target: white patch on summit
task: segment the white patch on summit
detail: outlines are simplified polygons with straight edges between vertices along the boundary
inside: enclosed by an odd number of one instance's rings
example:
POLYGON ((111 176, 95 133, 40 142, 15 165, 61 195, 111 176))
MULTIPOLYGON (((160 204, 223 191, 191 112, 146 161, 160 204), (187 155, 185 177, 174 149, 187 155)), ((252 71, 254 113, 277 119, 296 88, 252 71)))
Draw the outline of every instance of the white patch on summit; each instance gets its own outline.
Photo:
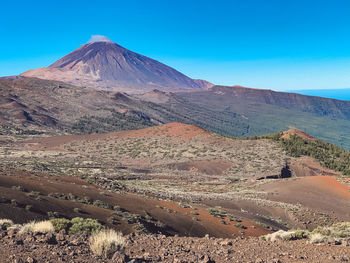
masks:
POLYGON ((92 35, 89 41, 88 42, 88 43, 103 42, 113 43, 113 41, 112 41, 108 38, 106 36, 100 35, 92 35))

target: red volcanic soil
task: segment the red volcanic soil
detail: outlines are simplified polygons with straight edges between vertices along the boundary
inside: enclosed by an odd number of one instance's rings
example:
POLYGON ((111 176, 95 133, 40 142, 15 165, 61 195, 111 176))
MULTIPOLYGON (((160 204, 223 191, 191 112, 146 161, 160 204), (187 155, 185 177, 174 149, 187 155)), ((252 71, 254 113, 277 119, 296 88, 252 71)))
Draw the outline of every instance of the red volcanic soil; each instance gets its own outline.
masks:
POLYGON ((284 139, 289 139, 291 135, 295 135, 301 137, 302 139, 309 140, 315 140, 315 138, 297 129, 291 129, 287 131, 284 131, 282 136, 280 137, 284 139))
MULTIPOLYGON (((241 230, 247 236, 255 236, 257 237, 272 232, 267 230, 248 220, 242 220, 241 224, 248 228, 244 230, 235 226, 239 222, 230 221, 227 217, 221 220, 220 218, 210 215, 208 211, 203 207, 198 206, 189 208, 185 208, 181 207, 174 203, 169 202, 161 201, 162 206, 176 211, 181 214, 186 214, 196 219, 199 224, 203 225, 206 229, 206 233, 203 233, 203 235, 212 233, 216 233, 216 236, 227 237, 241 235, 241 230)), ((189 233, 187 234, 190 236, 193 234, 189 233)))
POLYGON ((328 191, 329 192, 340 197, 345 198, 350 200, 350 189, 348 185, 343 184, 336 179, 336 178, 328 176, 315 176, 313 177, 308 177, 304 178, 304 181, 312 185, 316 185, 321 189, 326 192, 328 191))
POLYGON ((310 176, 308 177, 296 178, 285 180, 271 182, 260 186, 261 190, 269 192, 268 199, 296 204, 300 204, 310 208, 327 214, 333 217, 337 221, 350 221, 350 197, 349 186, 343 184, 333 177, 329 176, 310 176))
POLYGON ((313 176, 321 175, 328 176, 339 176, 342 174, 341 173, 321 166, 321 164, 315 159, 311 157, 305 156, 301 156, 303 157, 296 158, 291 161, 290 166, 291 170, 292 170, 294 175, 298 177, 313 176))
POLYGON ((13 220, 17 223, 23 223, 32 220, 42 220, 48 218, 47 212, 57 212, 62 216, 70 218, 79 216, 94 218, 111 227, 123 232, 125 234, 133 232, 133 224, 129 224, 118 215, 118 225, 111 225, 107 219, 113 215, 113 210, 97 207, 91 204, 85 204, 75 201, 87 197, 92 201, 101 200, 103 203, 108 204, 112 207, 117 205, 125 211, 142 216, 151 215, 154 220, 158 220, 166 225, 163 232, 171 235, 178 234, 181 236, 203 236, 206 234, 216 237, 231 237, 234 235, 241 235, 240 230, 247 236, 259 236, 269 232, 249 221, 243 220, 242 224, 249 228, 244 230, 234 226, 235 222, 230 222, 225 218, 226 224, 221 223, 219 219, 209 214, 205 206, 196 206, 196 208, 183 208, 174 202, 158 200, 151 198, 134 194, 124 193, 115 193, 104 190, 96 185, 90 184, 79 178, 67 176, 47 176, 43 174, 32 174, 25 172, 10 172, 0 174, 0 218, 8 218, 13 220), (70 200, 64 200, 52 197, 51 193, 57 193, 76 196, 70 200), (40 193, 39 199, 28 195, 32 190, 40 193), (79 214, 73 210, 77 207, 83 211, 79 214), (25 190, 17 190, 12 187, 21 186, 25 190), (18 205, 11 205, 11 200, 16 200, 18 205), (32 207, 29 212, 24 208, 28 205, 32 207), (193 214, 194 210, 198 215, 193 214))
POLYGON ((171 168, 179 170, 191 171, 203 173, 209 175, 220 175, 226 170, 232 166, 232 162, 231 162, 224 160, 216 159, 214 160, 197 160, 185 162, 180 162, 174 163, 167 165, 171 168))
POLYGON ((12 102, 8 102, 10 103, 0 105, 0 108, 25 108, 25 106, 21 104, 17 103, 19 102, 13 101, 12 102))
POLYGON ((115 135, 119 135, 123 137, 145 137, 164 136, 168 136, 175 137, 182 140, 188 140, 198 136, 210 136, 210 132, 207 131, 199 127, 194 125, 186 124, 176 122, 162 125, 156 127, 152 127, 138 130, 124 131, 115 133, 115 135))
POLYGON ((211 133, 197 126, 188 124, 179 123, 175 122, 154 127, 152 127, 136 130, 131 130, 115 132, 108 133, 102 134, 78 135, 56 136, 47 138, 39 139, 36 141, 26 143, 26 146, 38 148, 50 149, 55 150, 64 150, 58 146, 74 141, 81 140, 94 140, 117 137, 118 138, 144 138, 160 136, 164 136, 175 137, 181 140, 189 140, 195 137, 200 136, 206 138, 210 137, 211 133))

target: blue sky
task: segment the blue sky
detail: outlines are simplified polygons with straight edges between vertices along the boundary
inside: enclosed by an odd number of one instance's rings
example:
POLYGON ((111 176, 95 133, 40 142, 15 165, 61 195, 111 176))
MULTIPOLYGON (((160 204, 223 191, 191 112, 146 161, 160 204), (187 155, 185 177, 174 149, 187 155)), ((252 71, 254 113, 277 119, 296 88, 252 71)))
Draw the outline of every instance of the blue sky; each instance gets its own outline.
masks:
POLYGON ((7 0, 1 2, 0 30, 0 76, 19 74, 26 70, 48 65, 87 42, 91 35, 103 35, 129 49, 153 58, 171 66, 191 77, 206 79, 216 84, 237 85, 278 90, 350 88, 350 1, 343 0, 236 0, 226 1, 186 0, 166 0, 82 1, 78 0, 24 1, 7 0))

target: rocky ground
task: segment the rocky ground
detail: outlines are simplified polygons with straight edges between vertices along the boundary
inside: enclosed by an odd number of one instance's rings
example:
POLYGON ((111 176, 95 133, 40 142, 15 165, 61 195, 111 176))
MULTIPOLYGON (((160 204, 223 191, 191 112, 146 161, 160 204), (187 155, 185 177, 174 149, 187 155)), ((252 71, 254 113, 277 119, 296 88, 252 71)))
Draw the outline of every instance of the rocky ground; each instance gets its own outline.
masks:
POLYGON ((117 252, 108 259, 93 255, 89 247, 87 236, 66 235, 64 231, 59 233, 49 234, 28 234, 20 235, 14 230, 1 230, 0 235, 0 246, 1 262, 21 262, 25 263, 40 262, 251 262, 256 263, 271 262, 350 262, 350 240, 339 244, 316 245, 308 244, 304 240, 294 241, 282 241, 270 242, 257 238, 250 238, 222 239, 207 237, 202 238, 180 237, 167 237, 163 235, 126 235, 125 251, 117 252))

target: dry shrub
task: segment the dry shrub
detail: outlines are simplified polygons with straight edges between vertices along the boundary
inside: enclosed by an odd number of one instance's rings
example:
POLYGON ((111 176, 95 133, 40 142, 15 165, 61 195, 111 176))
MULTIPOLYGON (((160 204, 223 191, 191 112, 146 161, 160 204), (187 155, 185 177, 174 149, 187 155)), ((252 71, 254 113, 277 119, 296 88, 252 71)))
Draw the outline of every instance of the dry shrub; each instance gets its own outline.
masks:
POLYGON ((311 233, 315 234, 317 233, 322 235, 336 238, 349 238, 350 236, 350 222, 339 222, 341 223, 336 223, 331 226, 327 227, 318 227, 311 233))
POLYGON ((14 225, 13 221, 8 219, 0 219, 0 229, 6 229, 13 225, 14 225))
POLYGON ((279 230, 279 231, 269 234, 265 236, 265 240, 270 241, 276 241, 277 239, 286 241, 291 240, 295 240, 299 239, 308 238, 309 236, 309 232, 304 230, 293 230, 287 231, 279 230))
POLYGON ((326 242, 327 239, 329 239, 325 236, 319 233, 313 233, 310 238, 310 241, 308 241, 312 244, 318 244, 326 242))
POLYGON ((49 221, 43 221, 37 222, 33 221, 31 222, 26 224, 22 226, 19 232, 20 234, 29 233, 45 233, 54 232, 55 230, 53 224, 49 221))
POLYGON ((101 230, 101 231, 97 233, 92 235, 89 240, 90 247, 93 252, 94 253, 98 255, 102 256, 106 258, 110 258, 114 253, 115 252, 123 249, 124 248, 125 240, 121 233, 115 231, 110 229, 106 230, 101 230))

